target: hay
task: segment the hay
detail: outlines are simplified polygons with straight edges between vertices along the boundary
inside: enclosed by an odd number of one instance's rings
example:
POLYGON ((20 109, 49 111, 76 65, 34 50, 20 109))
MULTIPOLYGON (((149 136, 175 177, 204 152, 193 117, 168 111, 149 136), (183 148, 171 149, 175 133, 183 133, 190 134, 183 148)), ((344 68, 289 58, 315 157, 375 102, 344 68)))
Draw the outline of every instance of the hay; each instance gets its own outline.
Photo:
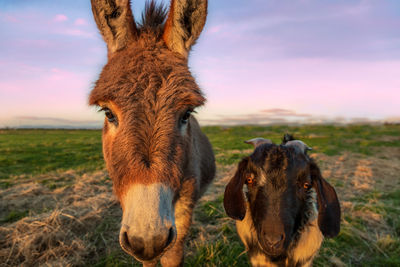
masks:
MULTIPOLYGON (((84 265, 90 257, 102 252, 96 246, 95 234, 94 230, 103 223, 104 217, 116 218, 112 235, 118 236, 120 212, 118 205, 112 194, 111 184, 105 181, 105 172, 99 172, 89 175, 74 175, 70 177, 73 184, 53 191, 41 184, 32 182, 27 182, 3 191, 0 195, 0 211, 23 208, 32 210, 30 215, 14 223, 7 224, 0 227, 0 261, 2 266, 14 265, 29 266, 38 265, 61 266, 71 266, 84 265)), ((54 180, 61 179, 58 175, 54 180)))

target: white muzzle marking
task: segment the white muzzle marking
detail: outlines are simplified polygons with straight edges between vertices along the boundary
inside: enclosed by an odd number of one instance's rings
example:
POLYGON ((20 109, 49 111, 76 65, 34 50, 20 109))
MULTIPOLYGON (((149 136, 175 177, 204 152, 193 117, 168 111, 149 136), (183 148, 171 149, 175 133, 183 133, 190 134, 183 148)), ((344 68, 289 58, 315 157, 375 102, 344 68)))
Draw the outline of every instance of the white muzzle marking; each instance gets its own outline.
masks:
POLYGON ((171 246, 176 238, 176 232, 173 199, 174 195, 172 189, 162 184, 158 183, 149 185, 135 184, 130 187, 123 199, 123 214, 120 238, 120 242, 123 249, 140 260, 148 260, 159 256, 171 246))
POLYGON ((173 193, 171 189, 163 184, 158 183, 156 184, 147 185, 137 184, 133 185, 127 192, 123 200, 124 202, 124 209, 122 223, 122 225, 128 226, 130 234, 137 234, 141 236, 144 234, 155 233, 161 228, 168 228, 175 226, 174 209, 172 204, 173 198, 173 193))

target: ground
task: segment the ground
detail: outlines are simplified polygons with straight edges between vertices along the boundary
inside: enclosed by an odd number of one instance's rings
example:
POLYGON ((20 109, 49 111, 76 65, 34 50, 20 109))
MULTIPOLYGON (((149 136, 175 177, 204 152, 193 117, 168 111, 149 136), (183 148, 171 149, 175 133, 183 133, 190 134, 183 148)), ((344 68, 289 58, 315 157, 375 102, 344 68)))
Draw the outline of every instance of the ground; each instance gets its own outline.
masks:
MULTIPOLYGON (((237 162, 253 150, 242 141, 259 136, 269 138, 278 143, 285 132, 290 132, 314 148, 311 154, 317 161, 325 178, 336 188, 342 207, 342 228, 338 237, 325 240, 313 266, 400 266, 400 126, 392 125, 370 126, 366 125, 340 126, 305 126, 297 127, 277 126, 207 127, 203 128, 213 144, 217 162, 217 177, 196 207, 194 221, 187 243, 185 257, 185 266, 249 266, 244 248, 237 236, 233 220, 226 217, 222 204, 222 197, 225 186, 235 170, 237 162)), ((0 266, 33 265, 66 266, 138 266, 137 262, 123 252, 119 247, 118 236, 121 213, 119 206, 113 195, 111 182, 104 168, 101 153, 101 132, 84 130, 0 130, 0 266)))

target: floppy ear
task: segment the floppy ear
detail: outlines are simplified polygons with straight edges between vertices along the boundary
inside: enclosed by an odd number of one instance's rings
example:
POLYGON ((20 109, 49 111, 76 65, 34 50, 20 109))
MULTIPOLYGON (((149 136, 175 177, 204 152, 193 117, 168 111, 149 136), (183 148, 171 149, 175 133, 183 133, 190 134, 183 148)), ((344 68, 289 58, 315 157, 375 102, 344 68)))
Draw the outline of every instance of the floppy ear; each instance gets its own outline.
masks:
POLYGON ((130 42, 134 40, 137 35, 137 29, 130 6, 130 0, 91 0, 92 10, 97 26, 101 33, 108 47, 108 57, 113 53, 126 47, 130 42))
POLYGON ((224 198, 224 207, 226 212, 228 216, 236 220, 241 220, 245 217, 246 209, 245 201, 243 191, 243 186, 247 177, 245 176, 249 158, 247 156, 239 163, 238 168, 235 174, 231 179, 225 189, 224 198))
POLYGON ((199 36, 205 24, 207 13, 207 0, 172 0, 169 13, 164 29, 163 38, 170 50, 177 52, 186 58, 191 47, 195 42, 199 36))
POLYGON ((317 193, 318 211, 318 224, 320 229, 324 236, 329 237, 335 237, 340 231, 340 225, 341 215, 340 206, 335 189, 322 177, 320 170, 314 161, 311 161, 310 166, 311 177, 313 182, 313 186, 317 193))

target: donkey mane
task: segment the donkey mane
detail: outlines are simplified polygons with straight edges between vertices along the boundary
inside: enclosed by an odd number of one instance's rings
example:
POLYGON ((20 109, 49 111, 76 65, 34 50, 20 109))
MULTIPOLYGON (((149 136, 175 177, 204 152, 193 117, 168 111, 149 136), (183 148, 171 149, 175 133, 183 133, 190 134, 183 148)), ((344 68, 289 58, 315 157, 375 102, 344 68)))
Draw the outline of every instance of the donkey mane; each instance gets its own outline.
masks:
POLYGON ((167 10, 164 4, 160 3, 158 4, 154 1, 156 0, 152 0, 150 1, 146 1, 145 5, 145 9, 142 14, 141 16, 141 20, 138 24, 138 30, 141 32, 152 32, 156 34, 158 38, 159 37, 161 36, 163 27, 166 19, 167 17, 167 10))

